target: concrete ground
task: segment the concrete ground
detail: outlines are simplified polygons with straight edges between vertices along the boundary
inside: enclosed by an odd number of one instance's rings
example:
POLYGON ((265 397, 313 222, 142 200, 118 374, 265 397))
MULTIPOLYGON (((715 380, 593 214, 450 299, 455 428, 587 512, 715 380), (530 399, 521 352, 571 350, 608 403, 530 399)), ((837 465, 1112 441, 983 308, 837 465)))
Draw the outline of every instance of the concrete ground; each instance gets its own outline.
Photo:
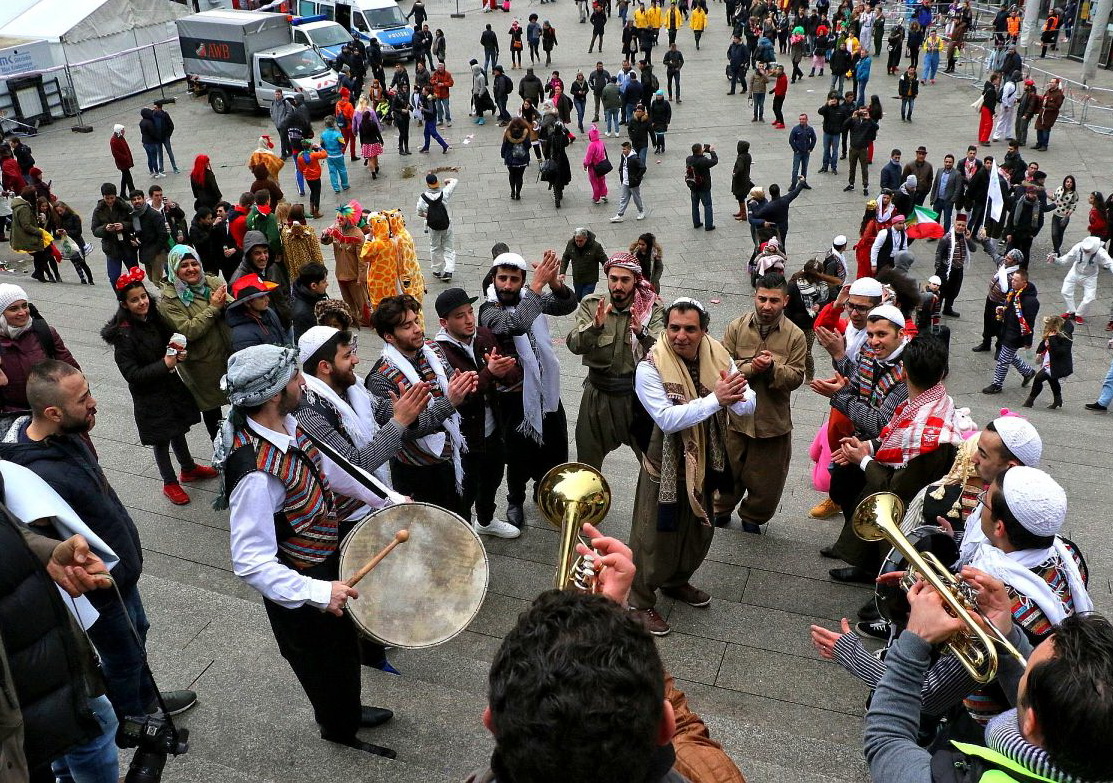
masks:
MULTIPOLYGON (((394 708, 396 719, 366 738, 398 749, 398 761, 387 761, 316 741, 310 708, 272 640, 258 596, 230 573, 227 514, 209 508, 215 486, 192 488, 193 504, 177 508, 162 497, 151 452, 138 444, 129 394, 98 331, 115 308, 99 248, 91 259, 97 287, 79 287, 70 268, 64 285, 41 285, 27 278, 24 262, 0 279, 19 282, 72 349, 88 375, 101 410, 93 437, 109 478, 133 513, 145 546, 144 597, 153 626, 148 649, 162 688, 196 688, 201 704, 182 720, 192 731, 190 753, 167 764, 166 781, 456 781, 486 762, 492 745, 480 722, 489 662, 514 618, 552 579, 557 533, 529 506, 526 531, 518 541, 486 541, 492 577, 483 609, 465 633, 436 650, 393 652, 390 657, 403 676, 365 672, 365 702, 394 708)), ((530 168, 522 202, 509 202, 497 125, 475 126, 467 118, 468 69, 483 23, 491 22, 504 42, 511 15, 469 13, 464 20, 448 19, 449 4, 432 5, 431 26, 445 29, 456 83, 449 155, 413 156, 403 160, 388 150, 377 182, 359 165, 352 167, 352 196, 369 208, 403 208, 426 264, 428 250, 413 214, 426 166, 458 165, 461 183, 452 207, 460 261, 455 283, 476 294, 493 242, 504 241, 533 261, 547 248, 561 250, 576 226, 589 226, 610 252, 625 248, 642 230, 656 233, 665 250, 664 299, 695 295, 710 306, 714 336, 752 304, 743 266, 751 248, 749 233, 733 221, 729 181, 736 140, 751 140, 756 182, 786 182, 791 170, 786 133, 751 123, 746 95, 727 97, 722 65, 729 37, 717 2, 699 53, 687 29, 678 38, 685 57, 683 105, 675 105, 666 155, 652 157, 643 191, 650 211, 647 221, 611 224, 617 185, 610 205, 593 206, 580 163, 584 141, 570 148, 575 179, 559 212, 530 168), (692 230, 682 159, 693 142, 714 143, 723 157, 714 175, 718 232, 692 230)), ((817 550, 836 536, 838 522, 811 520, 806 511, 821 497, 811 486, 807 449, 826 412, 826 402, 805 388, 793 395, 795 457, 779 511, 760 538, 734 529, 718 530, 710 556, 694 580, 716 597, 706 610, 662 602, 674 632, 659 642, 666 663, 712 730, 751 781, 859 781, 867 776, 859 743, 866 690, 835 665, 819 660, 807 638, 809 624, 834 625, 864 602, 867 589, 833 583, 817 550)), ((1103 275, 1100 301, 1075 337, 1075 375, 1064 383, 1065 408, 1045 411, 1046 397, 1028 414, 1044 437, 1044 465, 1067 489, 1072 507, 1065 533, 1081 545, 1090 563, 1094 601, 1102 612, 1113 610, 1105 529, 1111 419, 1082 409, 1095 398, 1111 357, 1104 330, 1112 283, 1103 275)), ((119 181, 107 148, 113 122, 127 124, 142 187, 150 184, 138 142, 138 97, 90 112, 94 134, 78 136, 59 123, 30 140, 35 156, 61 196, 88 219, 102 181, 119 181)), ((869 92, 880 95, 887 114, 879 138, 876 170, 894 145, 910 154, 922 142, 937 166, 947 151, 961 156, 974 137, 973 88, 945 77, 922 90, 913 124, 896 120, 895 82, 876 64, 869 92)), ((175 151, 185 172, 198 152, 209 154, 227 199, 252 181, 244 165, 260 133, 274 132, 265 114, 219 116, 174 84, 175 151)), ((992 371, 987 354, 973 354, 990 267, 981 253, 971 261, 953 329, 951 394, 982 423, 1025 398, 1014 373, 1001 396, 980 395, 992 371)), ((812 174, 813 187, 792 204, 791 267, 795 270, 840 232, 856 238, 864 200, 859 192, 846 194, 842 176, 812 174)), ((1053 184, 1073 173, 1081 191, 1108 190, 1113 143, 1075 126, 1056 127, 1049 152, 1033 155, 1053 184)), ((516 8, 551 19, 560 32, 553 65, 567 81, 597 60, 584 49, 590 28, 577 24, 573 3, 516 8)), ((604 465, 615 499, 604 530, 627 536, 637 467, 630 453, 619 452, 604 465)), ((1032 272, 1046 313, 1059 313, 1062 270, 1042 263, 1050 243, 1045 229, 1034 246, 1032 272)), ((784 112, 789 123, 822 105, 827 80, 807 78, 790 88, 784 112)), ((564 400, 573 429, 583 372, 575 358, 562 351, 564 400)), ((191 204, 186 173, 158 180, 170 197, 191 204)), ((617 21, 607 31, 605 63, 613 71, 619 62, 617 21)), ((915 273, 928 277, 934 246, 917 243, 915 273)), ((1084 207, 1068 227, 1068 244, 1086 235, 1084 207)), ((378 341, 366 330, 359 346, 367 363, 377 355, 378 341)), ((190 441, 202 459, 212 453, 199 427, 190 441)), ((553 325, 556 342, 573 324, 566 317, 553 325)), ((429 314, 441 284, 430 277, 429 314)), ((281 185, 296 196, 292 173, 286 170, 281 185)), ((326 185, 325 212, 337 203, 326 185)))

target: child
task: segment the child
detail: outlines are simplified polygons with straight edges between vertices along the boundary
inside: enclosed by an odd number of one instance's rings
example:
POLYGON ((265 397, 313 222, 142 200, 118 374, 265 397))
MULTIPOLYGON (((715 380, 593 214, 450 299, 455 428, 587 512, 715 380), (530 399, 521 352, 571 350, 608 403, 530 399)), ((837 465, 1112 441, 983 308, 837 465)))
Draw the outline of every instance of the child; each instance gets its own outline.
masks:
POLYGON ((1047 409, 1056 409, 1062 406, 1060 379, 1070 376, 1073 372, 1072 348, 1074 324, 1058 315, 1044 316, 1043 323, 1043 335, 1037 349, 1037 358, 1040 362, 1040 367, 1033 381, 1032 390, 1022 407, 1033 407, 1034 402, 1041 392, 1045 380, 1049 384, 1053 393, 1053 401, 1047 409))
POLYGON ((357 130, 361 147, 361 155, 365 166, 371 167, 372 179, 377 179, 379 168, 378 157, 383 153, 383 139, 377 116, 368 110, 363 112, 359 117, 357 123, 357 130))
POLYGON ((235 352, 251 346, 269 344, 281 346, 289 346, 289 337, 270 303, 271 294, 278 288, 278 284, 261 279, 257 274, 248 274, 236 280, 232 285, 234 300, 228 304, 225 319, 231 331, 232 351, 235 352))

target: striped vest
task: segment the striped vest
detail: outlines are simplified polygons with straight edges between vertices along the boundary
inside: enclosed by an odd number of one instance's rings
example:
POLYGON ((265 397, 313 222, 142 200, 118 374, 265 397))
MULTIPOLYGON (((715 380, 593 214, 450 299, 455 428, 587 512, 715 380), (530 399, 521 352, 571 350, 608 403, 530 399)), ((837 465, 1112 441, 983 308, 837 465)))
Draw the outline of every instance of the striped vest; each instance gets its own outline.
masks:
POLYGON ((338 520, 348 519, 359 507, 362 501, 333 494, 321 467, 321 454, 298 427, 294 440, 284 453, 270 442, 245 428, 238 430, 233 441, 232 454, 242 448, 251 448, 255 455, 254 469, 272 475, 284 485, 286 495, 281 509, 275 513, 276 538, 281 559, 296 569, 304 569, 322 563, 336 552, 338 545, 338 520))

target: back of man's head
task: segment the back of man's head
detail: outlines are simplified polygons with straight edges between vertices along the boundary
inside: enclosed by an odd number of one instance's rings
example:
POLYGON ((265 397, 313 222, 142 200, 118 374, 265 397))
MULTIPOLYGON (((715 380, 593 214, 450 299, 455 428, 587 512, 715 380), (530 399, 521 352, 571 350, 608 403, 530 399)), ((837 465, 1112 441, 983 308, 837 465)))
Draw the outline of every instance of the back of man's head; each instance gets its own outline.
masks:
POLYGON ((52 407, 64 407, 67 401, 62 386, 63 379, 82 372, 67 363, 58 360, 48 359, 33 366, 28 374, 26 394, 34 419, 38 419, 42 417, 46 409, 52 407))
POLYGON ((947 371, 948 356, 947 349, 941 341, 930 335, 920 334, 906 345, 902 354, 904 370, 908 382, 920 391, 926 391, 942 381, 947 371))
POLYGON ((323 264, 316 262, 310 262, 300 268, 296 281, 306 287, 319 283, 327 278, 328 274, 328 270, 323 264))
POLYGON ((664 706, 664 670, 654 641, 637 620, 611 600, 572 591, 543 592, 506 637, 493 662, 489 678, 489 726, 498 744, 491 763, 497 779, 537 783, 564 783, 572 779, 638 783, 644 782, 657 747, 664 706))
POLYGON ((1059 771, 1080 780, 1113 780, 1113 755, 1108 752, 1109 739, 1113 734, 1113 627, 1107 619, 1095 613, 1073 615, 1063 620, 1055 629, 1049 643, 1053 645, 1053 656, 1031 666, 1017 705, 1022 712, 1034 711, 1041 740, 1039 744, 1059 771))

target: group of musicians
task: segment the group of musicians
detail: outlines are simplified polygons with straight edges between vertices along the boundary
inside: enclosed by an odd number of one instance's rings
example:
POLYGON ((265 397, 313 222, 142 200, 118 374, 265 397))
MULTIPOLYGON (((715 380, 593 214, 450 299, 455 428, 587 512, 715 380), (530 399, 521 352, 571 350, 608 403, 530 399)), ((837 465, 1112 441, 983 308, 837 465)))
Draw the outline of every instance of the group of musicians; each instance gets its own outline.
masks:
MULTIPOLYGON (((736 482, 728 433, 766 401, 802 383, 798 340, 786 325, 785 350, 747 347, 743 358, 709 335, 710 313, 699 301, 684 297, 662 308, 634 257, 618 253, 605 264, 608 290, 578 302, 558 276, 555 253, 531 267, 522 257, 497 247, 476 319, 473 299, 460 289, 446 289, 436 302, 441 327, 436 340, 425 339, 418 303, 406 295, 385 299, 376 311, 375 328, 386 343, 364 386, 357 383, 355 337, 320 325, 303 334, 297 349, 257 346, 232 355, 224 382, 232 406, 215 453, 231 518, 233 564, 236 574, 262 593, 275 639, 309 698, 323 738, 392 759, 395 751, 360 740, 357 731, 390 720, 391 711, 360 705, 360 664, 391 670, 379 647, 362 643, 344 608, 360 593, 339 578, 339 543, 355 521, 406 496, 474 518, 477 532, 515 538, 523 526, 526 484, 567 459, 567 426, 559 394, 560 373, 547 317, 579 311, 566 343, 589 367, 576 434, 578 450, 594 465, 623 444, 632 447, 640 462, 630 548, 606 538, 593 540, 611 584, 620 583, 623 621, 601 614, 595 619, 660 634, 653 608, 658 592, 695 606, 706 606, 712 597, 689 582, 707 554, 723 498, 747 494, 736 482), (508 520, 493 518, 503 463, 508 465, 508 520)), ((960 513, 939 513, 962 544, 963 572, 987 599, 996 595, 1032 642, 1054 635, 1057 622, 1091 608, 1081 555, 1058 535, 1066 513, 1065 494, 1049 475, 1038 470, 1040 439, 1029 422, 1002 416, 982 432, 975 452, 954 444, 942 470, 908 492, 920 501, 912 513, 929 518, 945 495, 960 513), (975 473, 988 489, 967 502, 975 473)), ((852 380, 828 396, 873 422, 898 384, 905 386, 902 399, 874 440, 849 436, 834 461, 866 475, 855 484, 859 497, 876 475, 890 488, 939 446, 939 434, 959 429, 937 419, 954 415, 942 383, 946 363, 928 337, 909 344, 897 309, 871 300, 867 316, 823 344, 852 380)), ((946 655, 928 672, 923 697, 925 712, 939 717, 964 701, 981 723, 1005 709, 1004 696, 971 683, 946 655)), ((843 634, 813 628, 815 646, 878 688, 892 671, 864 652, 844 623, 843 634)), ((649 755, 661 781, 680 768, 676 716, 686 705, 674 693, 654 747, 673 747, 665 756, 649 755)), ((694 780, 739 780, 741 775, 693 715, 692 732, 714 771, 687 770, 694 780)), ((755 298, 754 340, 765 347, 784 318, 755 298)), ((496 699, 494 672, 488 727, 501 739, 491 714, 518 697, 509 693, 496 699)), ((922 620, 932 608, 917 587, 911 615, 922 620)), ((768 298, 786 290, 783 279, 770 279, 757 287, 768 298)), ((585 608, 570 600, 545 612, 573 616, 585 608)), ((897 651, 906 635, 894 626, 889 641, 897 651)), ((553 665, 547 649, 536 665, 553 665)))

